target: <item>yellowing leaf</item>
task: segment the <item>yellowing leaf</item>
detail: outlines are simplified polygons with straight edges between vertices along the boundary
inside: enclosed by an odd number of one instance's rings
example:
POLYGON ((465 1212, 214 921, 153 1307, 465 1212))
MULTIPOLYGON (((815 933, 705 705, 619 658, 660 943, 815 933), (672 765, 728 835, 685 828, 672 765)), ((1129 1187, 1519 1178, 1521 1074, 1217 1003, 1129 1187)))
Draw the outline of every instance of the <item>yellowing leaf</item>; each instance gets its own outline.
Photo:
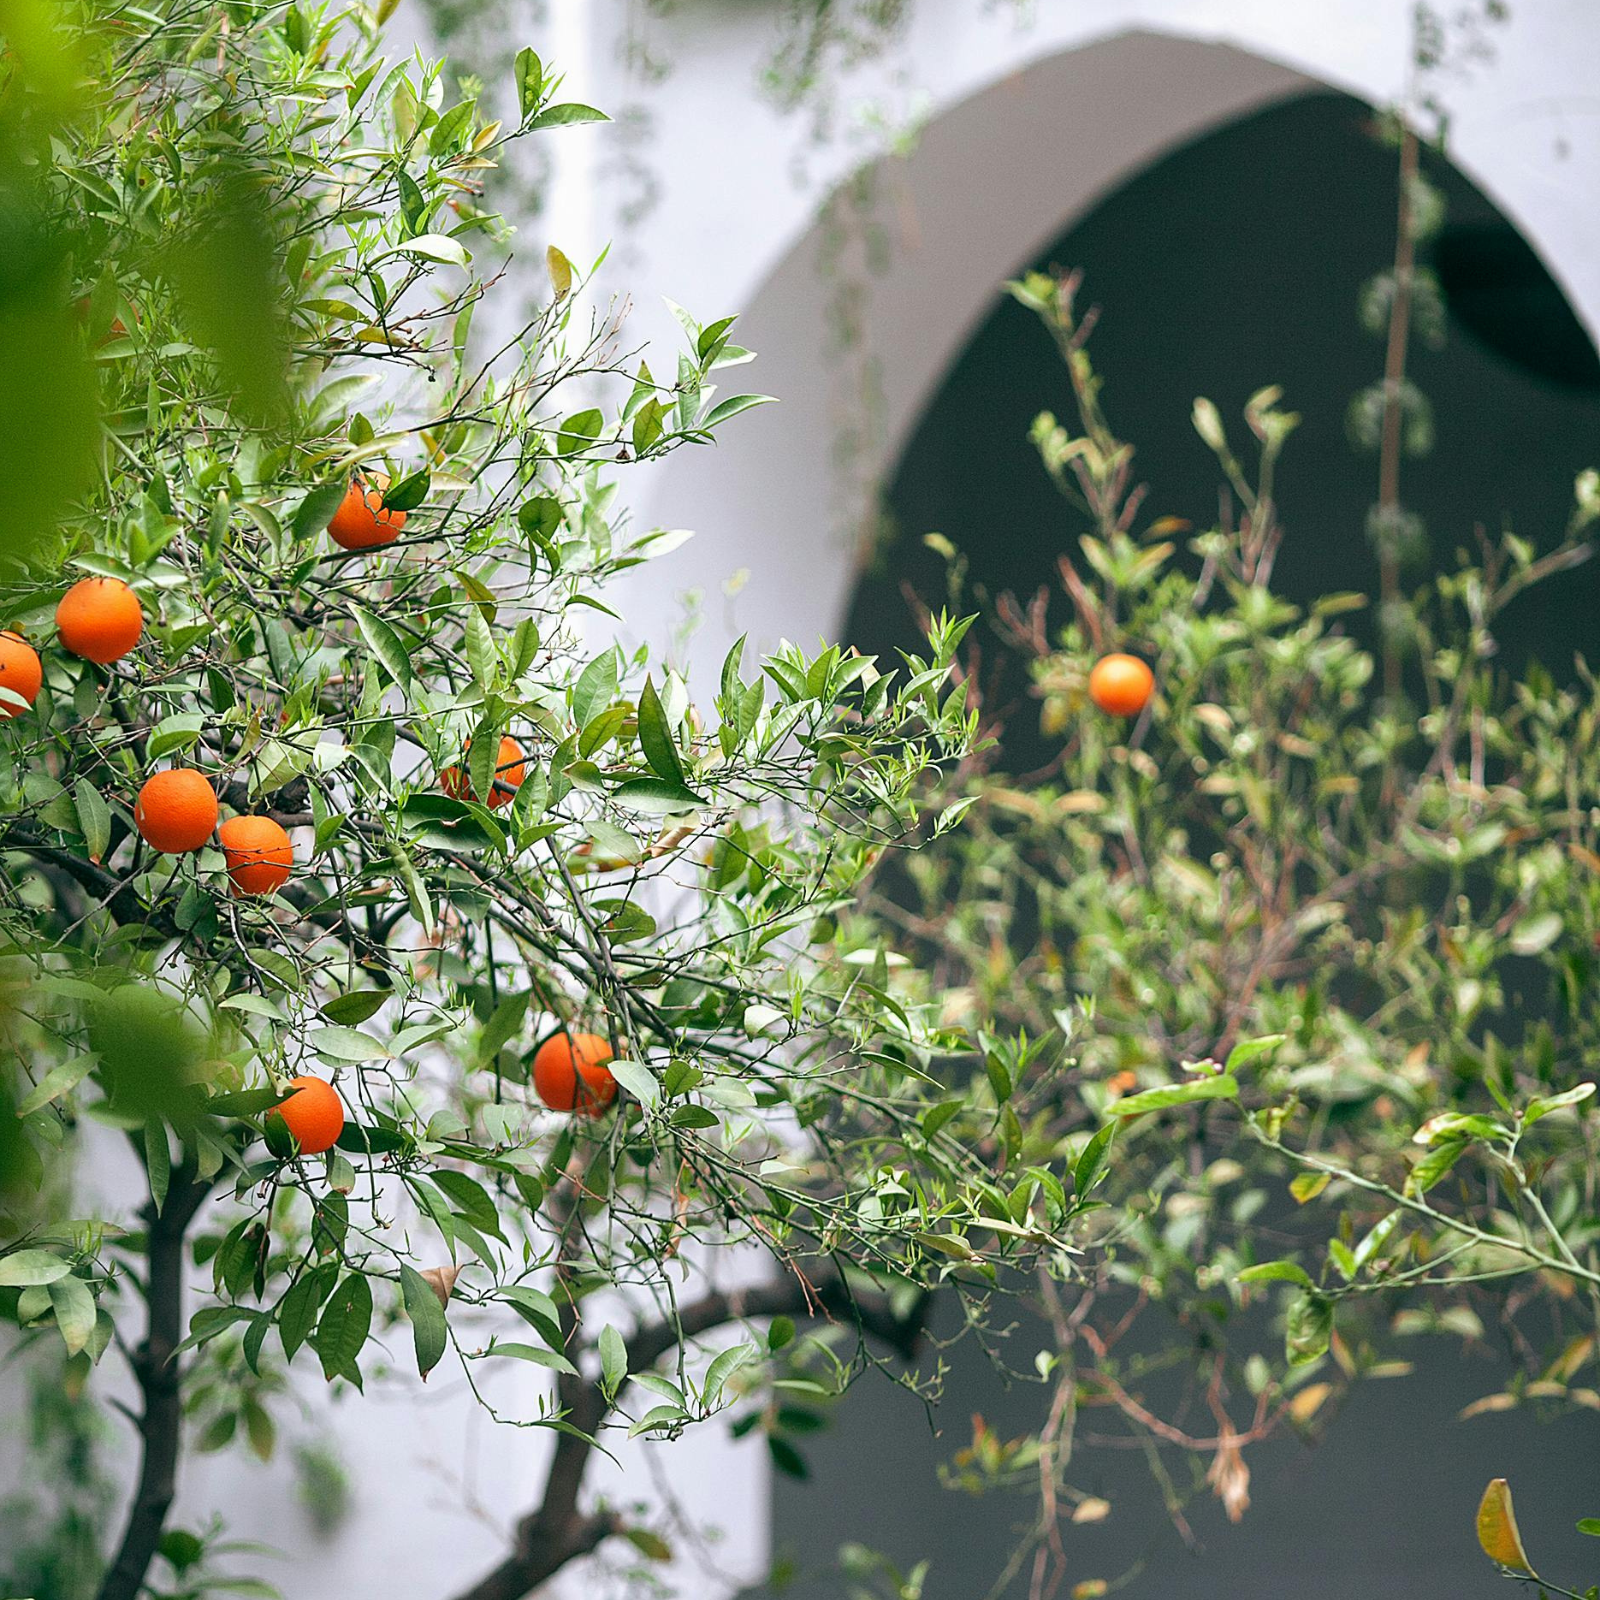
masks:
POLYGON ((1289 1185, 1290 1192, 1298 1203, 1305 1204, 1321 1193, 1328 1185, 1331 1180, 1331 1175, 1325 1172, 1304 1172, 1296 1176, 1289 1185))
POLYGON ((571 290, 573 278, 573 270, 570 261, 558 247, 552 245, 547 248, 547 267, 555 298, 559 300, 567 295, 571 290))
POLYGON ((1507 1480, 1496 1477, 1486 1487, 1477 1514, 1477 1533, 1480 1545, 1488 1557, 1502 1567, 1532 1575, 1533 1571, 1523 1546, 1515 1518, 1511 1493, 1507 1480))
POLYGON ((1321 1382, 1308 1385, 1297 1392, 1287 1407, 1295 1421, 1302 1423, 1309 1422, 1322 1405, 1332 1391, 1332 1384, 1321 1382))

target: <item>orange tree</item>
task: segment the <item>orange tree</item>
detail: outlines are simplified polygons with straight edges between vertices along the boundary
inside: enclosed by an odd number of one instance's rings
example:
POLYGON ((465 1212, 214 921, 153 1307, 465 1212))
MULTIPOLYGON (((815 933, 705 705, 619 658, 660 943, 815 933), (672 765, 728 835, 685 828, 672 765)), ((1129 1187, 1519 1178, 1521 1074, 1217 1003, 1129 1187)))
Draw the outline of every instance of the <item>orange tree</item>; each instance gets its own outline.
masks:
POLYGON ((966 1103, 951 1126, 974 1135, 986 1109, 1001 1158, 1016 1170, 1055 1165, 1115 1140, 1074 1294, 1046 1278, 1008 1364, 1043 1386, 1040 1431, 1007 1444, 982 1431, 951 1469, 964 1487, 1008 1484, 1043 1491, 1026 1561, 1041 1595, 1074 1569, 1065 1522, 1082 1503, 1083 1431, 1147 1450, 1172 1508, 1184 1477, 1160 1459, 1186 1450, 1204 1466, 1192 1476, 1238 1518, 1249 1504, 1248 1448, 1277 1429, 1319 1429, 1354 1379, 1404 1373, 1407 1334, 1501 1339, 1514 1357, 1474 1410, 1600 1408, 1600 1228, 1593 989, 1600 945, 1600 694, 1587 664, 1563 687, 1536 663, 1514 679, 1498 660, 1495 631, 1509 603, 1589 557, 1600 512, 1600 475, 1581 473, 1569 524, 1543 537, 1482 538, 1407 592, 1395 571, 1382 639, 1410 641, 1386 693, 1379 654, 1361 642, 1362 595, 1338 592, 1295 605, 1273 588, 1273 559, 1295 525, 1273 473, 1297 420, 1265 389, 1230 428, 1207 400, 1193 415, 1228 484, 1229 519, 1197 532, 1150 509, 1102 398, 1071 276, 1034 275, 1010 287, 1060 347, 1077 407, 1071 417, 1038 416, 1033 439, 1065 498, 1061 595, 999 605, 993 635, 1026 664, 1052 761, 1025 783, 974 754, 964 780, 964 824, 921 853, 881 867, 863 899, 870 922, 899 953, 902 1003, 985 1041, 987 1057, 949 1080, 966 1103))
POLYGON ((558 249, 538 264, 549 285, 532 322, 496 321, 497 247, 510 236, 482 189, 505 144, 595 118, 528 49, 515 58, 516 120, 489 123, 437 63, 379 54, 380 15, 363 6, 162 0, 144 9, 17 3, 3 13, 4 406, 37 471, 7 484, 8 562, 0 595, 0 901, 6 1046, 0 1089, 0 1312, 22 1342, 64 1343, 70 1385, 97 1394, 100 1362, 127 1359, 138 1385, 136 1486, 95 1586, 103 1600, 219 1582, 210 1538, 166 1526, 185 1440, 272 1449, 271 1397, 307 1378, 360 1388, 374 1373, 369 1341, 394 1326, 422 1375, 448 1361, 479 1394, 495 1367, 528 1362, 550 1375, 536 1408, 504 1420, 557 1434, 544 1492, 473 1597, 516 1597, 617 1533, 658 1555, 661 1538, 584 1493, 585 1464, 609 1429, 673 1436, 743 1394, 783 1460, 797 1412, 769 1387, 798 1358, 842 1388, 882 1347, 911 1348, 929 1287, 953 1272, 980 1294, 1007 1260, 1064 1268, 1075 1199, 1057 1169, 1016 1184, 924 1068, 936 1039, 892 997, 889 955, 869 939, 843 947, 838 922, 873 860, 950 822, 919 808, 919 783, 973 734, 951 663, 963 626, 937 622, 924 655, 887 670, 835 648, 727 658, 711 703, 696 705, 681 674, 610 642, 609 583, 676 537, 627 527, 612 468, 708 439, 758 396, 713 393, 742 352, 726 319, 684 322, 687 344, 664 376, 623 351, 621 331, 558 249), (139 1193, 94 1215, 76 1200, 75 1157, 113 1176, 131 1152, 139 1193), (715 1288, 709 1267, 754 1245, 767 1269, 715 1288))

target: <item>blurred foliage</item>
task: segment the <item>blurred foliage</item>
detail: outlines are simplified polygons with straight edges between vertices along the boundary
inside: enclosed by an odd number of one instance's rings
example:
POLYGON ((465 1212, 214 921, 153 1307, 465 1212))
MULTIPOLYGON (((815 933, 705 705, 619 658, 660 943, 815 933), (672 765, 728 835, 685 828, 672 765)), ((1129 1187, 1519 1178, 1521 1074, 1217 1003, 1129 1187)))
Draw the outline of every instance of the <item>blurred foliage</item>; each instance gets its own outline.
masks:
POLYGON ((8 1380, 14 1390, 26 1383, 26 1399, 6 1411, 5 1449, 24 1451, 31 1466, 24 1485, 0 1502, 0 1594, 49 1597, 53 1600, 90 1600, 97 1590, 103 1564, 102 1545, 117 1491, 102 1458, 112 1434, 110 1419, 85 1389, 86 1359, 54 1357, 31 1364, 26 1374, 13 1373, 8 1380))

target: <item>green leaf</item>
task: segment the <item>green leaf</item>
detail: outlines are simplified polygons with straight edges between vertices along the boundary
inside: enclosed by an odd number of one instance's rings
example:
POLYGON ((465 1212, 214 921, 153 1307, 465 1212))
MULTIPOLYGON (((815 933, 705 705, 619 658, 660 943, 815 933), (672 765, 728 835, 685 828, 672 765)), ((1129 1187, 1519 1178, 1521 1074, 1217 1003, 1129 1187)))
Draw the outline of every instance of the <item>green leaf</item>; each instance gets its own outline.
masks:
POLYGON ((366 1126, 347 1121, 336 1143, 339 1149, 359 1154, 378 1155, 389 1154, 406 1148, 409 1142, 405 1136, 392 1129, 382 1127, 366 1126))
POLYGON ((661 1086, 655 1075, 642 1063, 634 1060, 618 1059, 607 1063, 610 1072, 618 1083, 644 1105, 651 1106, 659 1104, 661 1097, 661 1086))
POLYGON ((573 719, 578 728, 586 726, 600 709, 609 704, 616 694, 618 683, 616 652, 609 649, 586 665, 571 692, 573 719))
POLYGON ((389 625, 363 606, 352 605, 351 611, 369 648, 388 673, 393 682, 402 689, 411 689, 413 678, 409 653, 389 625))
POLYGON ((57 1324, 69 1355, 75 1355, 87 1346, 95 1329, 97 1310, 93 1295, 87 1284, 77 1277, 68 1275, 52 1280, 47 1288, 57 1324))
POLYGON ((448 1168, 436 1168, 431 1174, 432 1179, 467 1220, 476 1227, 501 1236, 501 1227, 494 1201, 481 1184, 467 1174, 448 1168))
POLYGON ((486 1354, 492 1356, 506 1357, 523 1361, 568 1375, 578 1376, 578 1370, 569 1359, 555 1351, 513 1342, 507 1342, 496 1340, 486 1354))
POLYGON ((672 1429, 689 1420, 686 1412, 681 1405, 671 1404, 653 1408, 630 1427, 628 1435, 630 1439, 651 1431, 672 1429))
POLYGON ((157 1117, 147 1121, 144 1131, 144 1141, 147 1175, 153 1206, 158 1215, 163 1209, 170 1182, 170 1152, 165 1124, 157 1117))
POLYGON ((624 830, 608 822, 598 819, 590 823, 587 832, 596 856, 604 860, 618 860, 628 864, 635 864, 643 859, 643 850, 639 842, 624 830))
POLYGON ((310 1048, 326 1059, 339 1062, 361 1063, 389 1059, 391 1054, 384 1045, 370 1035, 353 1028, 337 1026, 329 1026, 314 1030, 307 1037, 306 1042, 310 1048))
POLYGON ((436 233, 428 233, 405 241, 374 257, 375 262, 400 253, 414 255, 433 262, 466 267, 469 259, 468 253, 460 241, 448 235, 436 233))
POLYGON ((444 1354, 448 1341, 448 1333, 445 1310, 433 1288, 421 1274, 407 1264, 401 1263, 401 1282, 405 1308, 412 1325, 414 1349, 420 1376, 425 1380, 444 1354))
POLYGON ((1454 1140, 1442 1143, 1429 1150, 1414 1166, 1407 1178, 1405 1187, 1408 1195, 1419 1196, 1425 1194, 1439 1183, 1451 1170, 1469 1146, 1470 1140, 1454 1140))
POLYGON ((672 1548, 661 1536, 647 1529, 635 1527, 624 1530, 624 1537, 649 1560, 657 1562, 670 1562, 673 1558, 672 1548))
POLYGON ((368 1338, 372 1315, 372 1293, 367 1279, 359 1273, 349 1272, 338 1284, 322 1312, 313 1342, 327 1380, 342 1376, 360 1386, 361 1379, 357 1359, 368 1338))
POLYGON ((86 780, 79 778, 74 787, 74 805, 89 859, 98 865, 109 846, 111 819, 109 808, 95 787, 86 780))
POLYGON ((1578 1532, 1591 1536, 1600 1537, 1600 1518, 1585 1518, 1579 1520, 1575 1525, 1578 1532))
POLYGON ((617 806, 644 815, 671 816, 705 808, 711 803, 707 798, 694 792, 681 783, 642 777, 622 783, 612 793, 611 798, 617 806))
POLYGON ((343 481, 336 480, 313 487, 299 503, 291 521, 291 535, 297 541, 308 539, 326 530, 345 495, 347 486, 343 481))
MULTIPOLYGON (((474 680, 486 695, 493 689, 500 659, 489 625, 478 608, 474 607, 468 614, 465 629, 465 652, 474 680)), ((490 749, 491 764, 494 756, 494 747, 490 749)), ((477 792, 488 793, 486 788, 477 792)))
POLYGON ((514 72, 521 118, 526 121, 538 106, 543 86, 542 65, 539 57, 532 48, 525 47, 517 52, 514 64, 514 72))
POLYGON ((1289 1184, 1290 1193, 1299 1204, 1306 1204, 1326 1189, 1331 1181, 1332 1174, 1321 1171, 1305 1171, 1296 1175, 1289 1184))
POLYGON ((55 1255, 40 1249, 28 1248, 0 1257, 0 1287, 23 1287, 48 1285, 68 1275, 72 1269, 70 1263, 55 1255))
POLYGON ((1227 1072, 1232 1073, 1250 1061, 1273 1050, 1284 1041, 1286 1034, 1272 1034, 1238 1042, 1229 1053, 1225 1066, 1227 1072))
POLYGON ((391 991, 384 989, 362 989, 348 992, 333 998, 320 1008, 319 1014, 328 1022, 344 1026, 356 1026, 373 1016, 391 996, 391 991))
POLYGON ((431 470, 424 467, 394 483, 383 493, 382 504, 387 511, 409 512, 424 502, 431 487, 431 470))
POLYGON ((716 1404, 729 1378, 740 1368, 759 1358, 760 1352, 756 1346, 750 1343, 741 1343, 719 1353, 708 1368, 702 1391, 702 1401, 708 1406, 716 1404))
POLYGON ((788 1346, 795 1339, 796 1327, 792 1318, 781 1315, 773 1319, 768 1329, 767 1345, 770 1352, 775 1353, 788 1346))
POLYGON ((601 1331, 597 1342, 602 1364, 602 1381, 604 1390, 608 1397, 614 1396, 627 1376, 628 1360, 625 1342, 621 1334, 615 1327, 608 1324, 601 1331))
POLYGON ((997 1105, 1004 1105, 1011 1097, 1014 1088, 1009 1070, 1004 1062, 992 1051, 985 1056, 985 1070, 997 1105))
POLYGON ((1290 1366, 1305 1365, 1320 1358, 1328 1350, 1334 1323, 1333 1302, 1324 1296, 1311 1291, 1297 1298, 1289 1308, 1286 1331, 1286 1351, 1290 1366))
POLYGON ((237 1117, 255 1116, 283 1102, 290 1091, 281 1092, 270 1087, 249 1090, 228 1092, 212 1096, 203 1102, 202 1109, 210 1115, 237 1117))
POLYGON ((93 1069, 99 1058, 91 1053, 76 1056, 50 1070, 17 1106, 16 1115, 20 1117, 28 1115, 71 1090, 93 1069))
POLYGON ((286 1360, 291 1360, 310 1335, 323 1300, 334 1282, 337 1270, 336 1266, 330 1264, 302 1274, 283 1296, 277 1310, 279 1332, 286 1360))
POLYGON ((196 744, 204 731, 207 719, 202 712, 182 713, 167 717, 157 724, 147 741, 146 750, 147 758, 152 761, 177 751, 186 749, 196 744))
POLYGON ((649 938, 657 931, 656 920, 639 905, 627 899, 608 898, 592 902, 593 910, 604 915, 599 928, 613 944, 623 944, 649 938))
POLYGON ((1236 1275, 1239 1283, 1257 1283, 1275 1281, 1291 1282, 1302 1288, 1311 1289, 1313 1285, 1310 1276, 1295 1262, 1285 1259, 1281 1259, 1253 1265, 1242 1270, 1236 1275))
POLYGON ((514 1285, 500 1291, 500 1298, 511 1304, 520 1316, 538 1331, 547 1343, 558 1346, 562 1339, 558 1308, 552 1298, 542 1291, 527 1285, 514 1285))
POLYGON ((768 1434, 767 1442, 771 1459, 779 1471, 799 1481, 809 1478, 809 1469, 804 1458, 796 1448, 785 1439, 768 1434))
POLYGON ((1533 1098, 1529 1103, 1523 1115, 1524 1126, 1530 1125, 1552 1112, 1579 1104, 1591 1097, 1595 1093, 1596 1085, 1592 1082, 1585 1082, 1554 1096, 1533 1098))
POLYGON ((609 117, 604 113, 585 105, 573 103, 548 106, 531 119, 528 125, 530 131, 550 127, 609 121, 609 117))
POLYGON ((557 434, 557 447, 559 455, 570 456, 584 449, 596 439, 602 430, 604 420, 602 412, 596 408, 588 408, 568 417, 561 425, 557 434))
POLYGON ((1137 1115, 1174 1106, 1203 1101, 1237 1098, 1239 1085, 1233 1075, 1225 1074, 1199 1077, 1187 1082, 1149 1090, 1119 1099, 1109 1108, 1112 1114, 1121 1117, 1137 1115))
POLYGON ((663 434, 666 409, 658 398, 652 396, 646 400, 634 416, 632 422, 632 439, 635 455, 644 456, 663 434))
POLYGON ((652 769, 667 783, 685 786, 685 773, 664 709, 651 679, 647 676, 638 704, 638 734, 640 745, 652 769))
POLYGON ((776 402, 776 396, 756 394, 744 394, 731 397, 717 404, 698 425, 705 429, 713 429, 732 417, 746 410, 762 405, 776 402))
POLYGON ((502 998, 486 1023, 478 1044, 478 1058, 480 1065, 487 1066, 494 1061, 503 1046, 517 1034, 523 1026, 531 996, 528 991, 502 998))
POLYGON ((1117 1128, 1117 1123, 1107 1123, 1087 1142, 1074 1167, 1073 1180, 1075 1195, 1080 1201, 1085 1199, 1102 1174, 1102 1169, 1117 1128))

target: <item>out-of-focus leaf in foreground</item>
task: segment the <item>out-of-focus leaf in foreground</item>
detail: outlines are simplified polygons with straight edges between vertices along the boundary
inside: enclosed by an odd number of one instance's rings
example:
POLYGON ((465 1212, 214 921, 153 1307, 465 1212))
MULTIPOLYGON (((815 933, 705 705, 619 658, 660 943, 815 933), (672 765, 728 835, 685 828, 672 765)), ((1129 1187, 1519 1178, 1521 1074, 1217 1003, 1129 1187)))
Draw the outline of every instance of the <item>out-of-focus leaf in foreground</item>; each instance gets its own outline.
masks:
POLYGON ((192 340, 214 355, 218 377, 237 412, 257 424, 269 424, 282 419, 288 392, 289 335, 283 254, 269 193, 243 164, 220 165, 198 188, 207 196, 191 228, 164 251, 160 264, 176 293, 179 313, 192 340))
POLYGON ((49 133, 75 110, 77 65, 61 37, 52 0, 0 0, 0 243, 0 543, 0 567, 23 562, 93 478, 98 438, 95 383, 70 297, 67 270, 68 242, 51 224, 43 190, 41 152, 47 152, 49 133))

